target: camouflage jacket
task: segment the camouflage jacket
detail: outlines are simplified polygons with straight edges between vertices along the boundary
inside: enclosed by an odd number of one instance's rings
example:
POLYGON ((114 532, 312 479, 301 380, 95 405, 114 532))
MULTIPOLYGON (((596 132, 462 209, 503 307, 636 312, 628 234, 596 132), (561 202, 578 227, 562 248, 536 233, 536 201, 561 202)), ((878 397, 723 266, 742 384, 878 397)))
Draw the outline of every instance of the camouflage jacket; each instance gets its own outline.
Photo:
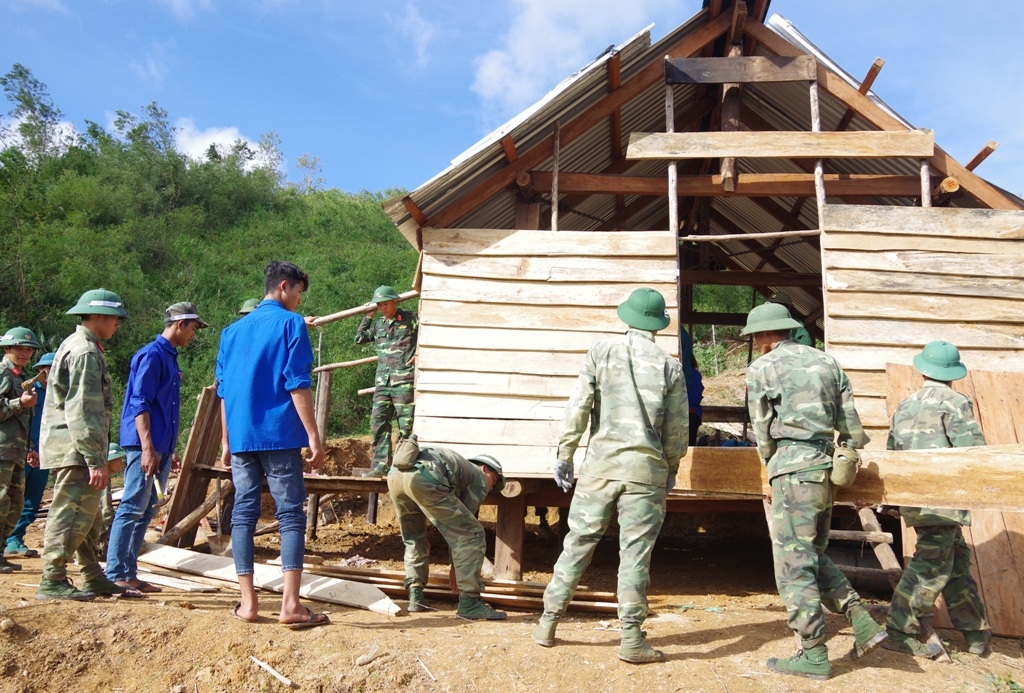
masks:
POLYGON ((100 343, 91 331, 80 325, 58 348, 48 380, 48 391, 44 406, 40 434, 40 446, 41 468, 47 469, 74 466, 86 466, 94 470, 106 465, 110 428, 113 410, 111 378, 100 343))
POLYGON ((15 373, 15 365, 6 357, 0 361, 0 460, 17 462, 18 466, 23 466, 30 446, 30 436, 33 408, 22 408, 20 398, 23 392, 22 383, 28 378, 23 369, 15 373))
POLYGON ((368 315, 364 316, 355 335, 355 344, 373 343, 377 352, 378 360, 374 386, 412 384, 414 377, 414 366, 408 363, 416 353, 418 326, 418 318, 415 312, 398 309, 393 319, 389 320, 382 315, 372 318, 368 315))
POLYGON ((590 436, 585 459, 579 474, 604 479, 664 486, 668 475, 676 473, 680 459, 687 451, 689 422, 686 386, 680 363, 655 344, 651 332, 629 329, 624 335, 599 342, 590 348, 563 417, 558 448, 558 459, 571 461, 589 424, 590 436))
MULTIPOLYGON (((973 412, 973 405, 969 398, 953 390, 944 383, 927 380, 921 389, 901 402, 894 411, 886 447, 891 450, 915 450, 985 445, 985 439, 973 412)), ((901 513, 907 526, 960 525, 970 525, 970 512, 966 510, 902 507, 901 513)))
POLYGON ((488 492, 486 478, 479 466, 471 462, 455 451, 441 447, 422 447, 417 458, 417 465, 428 477, 451 490, 455 495, 470 512, 476 515, 488 492))
POLYGON ((759 452, 768 467, 769 478, 810 469, 826 469, 831 467, 830 447, 837 431, 839 443, 852 439, 856 447, 864 447, 870 440, 864 431, 854 404, 853 392, 848 378, 835 358, 819 350, 785 339, 776 344, 772 351, 751 363, 747 370, 748 409, 759 452))

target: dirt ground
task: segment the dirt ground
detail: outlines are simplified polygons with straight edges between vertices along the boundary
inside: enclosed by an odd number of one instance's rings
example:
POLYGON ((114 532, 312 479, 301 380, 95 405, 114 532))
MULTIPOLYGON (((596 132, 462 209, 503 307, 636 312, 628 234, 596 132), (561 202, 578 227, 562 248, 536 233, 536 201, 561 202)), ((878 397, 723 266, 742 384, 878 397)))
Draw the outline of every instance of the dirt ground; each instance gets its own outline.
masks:
MULTIPOLYGON (((287 688, 251 662, 251 655, 271 665, 305 691, 826 691, 954 691, 1019 692, 1024 690, 1024 641, 996 637, 992 654, 985 659, 967 655, 956 631, 939 631, 952 650, 953 664, 942 664, 882 650, 855 662, 844 657, 853 646, 852 630, 841 616, 829 615, 826 623, 834 677, 824 684, 771 673, 764 664, 768 657, 790 655, 795 649, 772 578, 769 542, 758 533, 737 531, 754 520, 742 517, 704 523, 716 531, 679 531, 693 522, 672 525, 653 557, 648 641, 666 653, 666 663, 637 666, 622 663, 615 655, 618 639, 613 615, 573 613, 558 627, 556 648, 540 648, 529 638, 538 614, 511 611, 506 622, 466 622, 455 617, 453 602, 436 602, 437 611, 392 617, 334 605, 310 603, 331 615, 331 626, 295 632, 276 625, 279 596, 268 593, 261 601, 261 622, 252 625, 233 619, 228 613, 238 596, 228 587, 210 595, 169 590, 142 601, 101 599, 85 604, 35 601, 34 594, 42 565, 41 559, 23 560, 23 571, 0 577, 0 691, 145 691, 181 693, 215 691, 275 691, 287 688), (376 648, 376 658, 367 665, 356 664, 356 659, 376 648)), ((352 496, 333 504, 339 521, 324 527, 306 550, 332 563, 358 555, 375 561, 378 568, 401 569, 402 547, 392 507, 382 497, 377 526, 366 525, 366 497, 352 496)), ((532 511, 528 517, 524 580, 546 583, 560 547, 556 538, 542 532, 532 511)), ((614 540, 602 542, 582 583, 595 590, 614 590, 617 552, 614 540)), ((433 533, 432 571, 446 576, 448 551, 439 535, 433 533)), ((277 535, 258 538, 257 561, 276 557, 277 535)), ((886 595, 869 597, 877 620, 883 620, 886 595)), ((41 525, 35 524, 26 538, 29 546, 41 545, 41 525)), ((493 529, 494 507, 486 505, 480 519, 493 529)), ((336 443, 358 449, 358 443, 336 443)))

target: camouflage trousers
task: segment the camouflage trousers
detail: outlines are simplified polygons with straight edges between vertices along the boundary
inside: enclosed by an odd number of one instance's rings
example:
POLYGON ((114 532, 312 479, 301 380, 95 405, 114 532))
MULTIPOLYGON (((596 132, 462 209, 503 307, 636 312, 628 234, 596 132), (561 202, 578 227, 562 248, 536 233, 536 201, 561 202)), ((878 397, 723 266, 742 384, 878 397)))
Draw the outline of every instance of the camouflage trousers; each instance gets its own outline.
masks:
POLYGON ((860 603, 860 598, 847 579, 824 552, 827 546, 834 498, 834 488, 828 478, 829 470, 812 470, 779 475, 772 479, 771 532, 775 575, 778 591, 787 610, 789 627, 797 633, 805 649, 824 642, 824 621, 823 606, 834 612, 845 614, 849 608, 860 603))
POLYGON ((643 624, 648 614, 647 588, 650 581, 649 569, 652 551, 665 518, 666 508, 665 488, 635 482, 613 481, 587 476, 580 476, 569 509, 568 524, 569 532, 564 541, 563 549, 553 569, 553 576, 544 593, 544 614, 560 619, 574 594, 584 571, 589 565, 596 547, 610 523, 613 512, 617 510, 619 530, 619 567, 617 579, 618 616, 623 626, 643 624))
POLYGON ((23 510, 25 491, 25 474, 24 463, 19 464, 17 460, 0 460, 0 541, 5 542, 17 524, 23 510))
POLYGON ((71 466, 54 469, 54 492, 45 527, 42 557, 44 561, 43 576, 49 580, 62 581, 67 578, 67 564, 73 557, 77 558, 83 578, 87 580, 99 577, 102 573, 98 560, 97 548, 103 523, 99 519, 101 500, 104 491, 89 486, 89 469, 84 466, 71 466))
POLYGON ((409 382, 396 385, 378 385, 375 389, 370 419, 372 438, 372 461, 374 466, 380 465, 389 466, 392 459, 392 419, 397 419, 398 436, 406 438, 411 434, 415 407, 413 384, 409 382))
POLYGON ((894 591, 886 623, 887 628, 915 635, 920 631, 919 617, 932 610, 940 593, 944 598, 953 627, 962 631, 975 631, 990 630, 976 583, 970 573, 970 549, 965 542, 960 525, 916 526, 917 540, 915 551, 894 591))
POLYGON ((468 596, 478 597, 484 588, 481 573, 486 545, 484 527, 447 485, 427 476, 418 467, 406 472, 393 467, 387 477, 390 496, 395 508, 404 545, 405 585, 426 585, 429 571, 429 558, 427 552, 426 523, 428 519, 440 532, 448 545, 459 591, 468 596))

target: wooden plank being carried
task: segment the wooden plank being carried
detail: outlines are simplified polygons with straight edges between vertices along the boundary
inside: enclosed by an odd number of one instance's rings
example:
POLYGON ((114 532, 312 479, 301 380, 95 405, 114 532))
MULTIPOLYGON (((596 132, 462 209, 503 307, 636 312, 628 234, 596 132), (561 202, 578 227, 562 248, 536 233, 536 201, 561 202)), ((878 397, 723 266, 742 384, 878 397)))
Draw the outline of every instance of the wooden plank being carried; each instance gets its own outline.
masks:
POLYGON ((562 397, 567 399, 578 376, 564 376, 503 373, 491 373, 443 370, 439 371, 422 369, 417 371, 416 393, 441 392, 476 394, 498 394, 513 393, 526 397, 562 397))
POLYGON ((539 352, 527 353, 512 351, 480 351, 468 349, 435 349, 420 351, 417 355, 417 364, 426 369, 461 371, 470 371, 572 376, 578 375, 583 361, 582 356, 576 353, 539 352))
POLYGON ((668 231, 637 231, 606 233, 579 231, 561 231, 557 232, 528 230, 462 229, 423 228, 424 253, 431 255, 517 256, 521 257, 544 256, 566 256, 589 257, 613 256, 626 257, 648 256, 675 257, 674 236, 668 231))
POLYGON ((816 64, 813 56, 804 55, 795 57, 766 56, 667 58, 665 62, 665 79, 667 84, 709 84, 808 81, 816 79, 816 64))
POLYGON ((457 394, 424 392, 420 390, 416 396, 416 405, 433 416, 444 417, 472 416, 472 418, 534 420, 561 420, 565 408, 568 391, 561 397, 545 399, 524 397, 457 394))
MULTIPOLYGON (((370 585, 303 573, 300 590, 300 596, 310 599, 360 608, 388 615, 396 615, 401 609, 378 589, 370 585)), ((139 562, 221 580, 237 582, 233 559, 199 553, 162 545, 145 544, 139 558, 139 562)), ((254 584, 261 589, 277 592, 283 592, 283 577, 281 569, 259 563, 254 563, 254 584)))
POLYGON ((736 157, 749 158, 884 158, 899 157, 924 158, 931 157, 934 149, 933 131, 929 130, 912 130, 901 132, 862 131, 848 132, 752 131, 683 133, 631 133, 626 156, 628 160, 661 160, 736 157))
MULTIPOLYGON (((568 306, 550 304, 546 305, 528 305, 502 306, 450 301, 431 301, 428 308, 421 311, 421 325, 476 326, 494 328, 533 329, 554 329, 572 331, 622 333, 626 328, 613 309, 582 306, 568 306)), ((675 290, 666 298, 667 310, 671 316, 675 311, 675 290)), ((675 321, 658 334, 676 335, 678 326, 675 321)))
MULTIPOLYGON (((596 307, 614 308, 624 301, 634 289, 643 285, 635 280, 629 284, 589 283, 568 283, 555 286, 545 282, 530 282, 517 279, 501 280, 426 275, 423 279, 422 300, 433 300, 496 304, 504 308, 504 304, 534 304, 585 305, 596 307)), ((675 283, 667 284, 655 284, 650 286, 665 295, 671 295, 675 290, 675 283)))
MULTIPOLYGON (((620 335, 624 329, 612 332, 567 331, 549 328, 545 329, 505 329, 472 326, 432 325, 421 326, 417 340, 419 347, 470 348, 477 350, 504 350, 530 352, 541 351, 571 352, 579 354, 581 366, 584 354, 597 342, 620 335)), ((654 340, 670 354, 678 348, 678 339, 674 336, 663 336, 660 332, 654 340)))

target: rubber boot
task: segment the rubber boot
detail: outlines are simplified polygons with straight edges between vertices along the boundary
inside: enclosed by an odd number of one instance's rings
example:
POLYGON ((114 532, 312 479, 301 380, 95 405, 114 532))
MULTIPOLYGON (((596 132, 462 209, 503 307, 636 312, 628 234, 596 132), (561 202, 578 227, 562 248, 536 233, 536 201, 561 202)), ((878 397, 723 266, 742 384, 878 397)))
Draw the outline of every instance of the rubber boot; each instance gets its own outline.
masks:
POLYGON ((505 620, 508 614, 493 609, 482 601, 480 597, 475 597, 463 594, 460 594, 456 615, 467 620, 505 620))
POLYGON ((61 600, 90 601, 96 598, 95 593, 77 589, 69 579, 60 581, 42 578, 35 597, 40 600, 61 600))
POLYGON ((16 571, 22 570, 22 566, 20 564, 16 564, 9 561, 6 558, 0 557, 0 573, 7 574, 16 571))
POLYGON ((990 652, 991 636, 991 632, 987 630, 979 631, 962 631, 964 637, 968 652, 973 655, 984 656, 990 652))
POLYGON ((424 588, 420 585, 411 585, 408 589, 409 596, 407 610, 409 612, 424 612, 430 609, 430 605, 424 595, 424 588))
POLYGON ((382 463, 374 465, 370 470, 368 470, 361 475, 365 478, 373 477, 380 478, 386 477, 389 471, 389 465, 382 463))
POLYGON ((651 647, 644 641, 644 634, 641 630, 639 625, 623 625, 621 632, 621 640, 617 658, 630 663, 639 664, 664 661, 664 653, 651 647))
POLYGON ((793 675, 820 681, 829 679, 832 671, 828 656, 827 648, 823 643, 808 648, 799 650, 795 656, 783 659, 771 658, 767 660, 767 665, 770 669, 779 673, 793 675))
POLYGON ((861 657, 871 652, 884 642, 888 636, 886 629, 874 621, 867 609, 861 603, 849 608, 846 615, 853 627, 856 642, 854 653, 855 658, 861 657))
POLYGON ((110 596, 121 595, 128 591, 130 588, 119 585, 114 582, 109 580, 105 575, 101 574, 93 578, 87 579, 82 582, 82 589, 87 592, 93 593, 100 596, 110 596))
POLYGON ((942 649, 933 643, 923 643, 918 640, 916 635, 890 629, 887 632, 889 638, 882 643, 882 647, 889 650, 913 655, 914 656, 930 659, 934 659, 942 654, 942 649))
POLYGON ((544 613, 532 635, 533 641, 544 647, 553 647, 555 643, 554 637, 558 621, 558 617, 544 613))

